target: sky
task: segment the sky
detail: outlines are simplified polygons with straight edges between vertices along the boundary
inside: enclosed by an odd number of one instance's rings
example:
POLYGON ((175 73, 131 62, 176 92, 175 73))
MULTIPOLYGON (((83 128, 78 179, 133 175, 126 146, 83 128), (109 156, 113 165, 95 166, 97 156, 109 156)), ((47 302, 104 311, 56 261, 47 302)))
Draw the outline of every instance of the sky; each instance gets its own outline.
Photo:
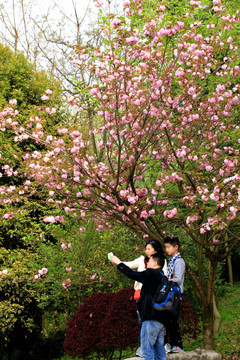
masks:
POLYGON ((94 5, 94 0, 0 0, 0 42, 8 45, 14 50, 15 38, 17 32, 19 38, 18 39, 17 50, 26 50, 26 42, 33 43, 38 36, 41 28, 45 34, 49 33, 56 34, 56 38, 63 38, 70 43, 76 41, 76 18, 75 9, 77 14, 78 19, 81 23, 81 32, 89 27, 92 19, 94 19, 97 15, 97 9, 94 5), (26 21, 26 28, 24 25, 23 18, 23 14, 21 6, 21 2, 23 2, 26 21), (86 14, 87 9, 92 10, 87 13, 86 14))
MULTIPOLYGON (((82 22, 82 27, 88 28, 92 19, 94 22, 97 17, 98 9, 94 4, 94 0, 0 0, 0 31, 5 37, 10 36, 11 30, 14 26, 20 30, 22 30, 23 26, 21 6, 21 2, 23 2, 26 15, 27 26, 29 27, 30 23, 29 19, 33 18, 34 20, 38 20, 40 25, 44 16, 47 17, 49 24, 56 25, 59 21, 59 27, 64 22, 68 23, 67 27, 71 27, 76 18, 75 15, 75 9, 78 17, 82 22), (89 10, 88 13, 85 11, 89 10)), ((120 4, 123 0, 107 0, 111 2, 112 9, 116 4, 120 4)), ((1 33, 0 35, 0 42, 1 40, 1 33)), ((64 30, 68 32, 68 29, 64 30)))
POLYGON ((92 12, 96 14, 97 13, 96 8, 94 5, 94 0, 0 0, 0 7, 2 15, 2 19, 6 21, 0 21, 1 30, 11 24, 15 23, 16 26, 21 26, 19 25, 22 21, 22 14, 21 7, 20 3, 23 2, 27 21, 30 17, 35 18, 39 18, 47 15, 51 19, 56 22, 62 18, 63 14, 69 18, 74 17, 74 8, 76 9, 78 14, 79 18, 84 17, 87 9, 92 9, 92 12))
MULTIPOLYGON (((23 51, 28 59, 36 64, 38 69, 50 70, 60 68, 61 70, 58 75, 68 69, 72 70, 72 64, 69 65, 69 57, 72 53, 72 47, 77 44, 79 39, 84 42, 87 39, 83 32, 88 29, 91 37, 91 31, 97 22, 97 15, 99 10, 94 4, 94 0, 0 0, 0 43, 7 45, 13 50, 23 51), (26 21, 26 29, 24 26, 22 9, 20 8, 23 1, 26 21), (81 23, 79 36, 77 36, 78 32, 77 28, 76 13, 78 19, 81 23), (15 37, 16 31, 18 35, 17 43, 15 37), (85 12, 89 9, 88 13, 85 12)), ((122 2, 124 0, 111 0, 111 7, 122 2)))

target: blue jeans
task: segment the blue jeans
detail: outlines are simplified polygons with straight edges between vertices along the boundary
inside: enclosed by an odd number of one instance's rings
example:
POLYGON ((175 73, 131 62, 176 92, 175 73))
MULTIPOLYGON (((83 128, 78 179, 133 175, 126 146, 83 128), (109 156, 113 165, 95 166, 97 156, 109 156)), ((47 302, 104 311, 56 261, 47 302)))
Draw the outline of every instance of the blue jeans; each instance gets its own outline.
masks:
POLYGON ((161 323, 155 320, 147 320, 142 323, 141 332, 141 341, 142 359, 145 360, 166 360, 166 355, 164 346, 164 342, 165 326, 161 323))

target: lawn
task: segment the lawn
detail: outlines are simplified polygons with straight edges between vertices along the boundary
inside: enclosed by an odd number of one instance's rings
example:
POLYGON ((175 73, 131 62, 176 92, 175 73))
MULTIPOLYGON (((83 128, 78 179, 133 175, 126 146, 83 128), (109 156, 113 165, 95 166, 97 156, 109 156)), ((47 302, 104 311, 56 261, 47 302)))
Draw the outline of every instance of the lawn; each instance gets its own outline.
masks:
MULTIPOLYGON (((220 298, 218 306, 222 319, 221 329, 218 337, 215 342, 217 352, 223 355, 223 360, 240 360, 240 282, 237 282, 231 289, 230 285, 223 297, 220 298)), ((203 348, 202 336, 199 336, 197 340, 189 343, 186 340, 184 343, 184 350, 193 350, 197 348, 203 348)))

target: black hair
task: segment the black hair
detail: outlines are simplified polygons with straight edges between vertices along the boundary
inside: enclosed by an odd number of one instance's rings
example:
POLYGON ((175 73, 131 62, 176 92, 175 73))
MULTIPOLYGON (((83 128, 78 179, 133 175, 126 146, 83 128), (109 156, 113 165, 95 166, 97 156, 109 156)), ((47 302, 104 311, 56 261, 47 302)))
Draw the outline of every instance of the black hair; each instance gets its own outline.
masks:
MULTIPOLYGON (((162 247, 159 241, 154 239, 150 239, 148 240, 147 241, 145 245, 145 249, 148 244, 149 244, 153 247, 156 252, 154 255, 162 259, 163 259, 163 263, 164 263, 165 257, 162 247)), ((145 265, 146 265, 149 259, 146 255, 145 257, 145 261, 144 259, 145 265)))
POLYGON ((164 258, 159 256, 158 254, 154 254, 150 256, 154 259, 153 260, 157 262, 158 266, 162 269, 164 265, 164 258))
POLYGON ((174 247, 178 245, 178 249, 180 246, 179 238, 177 237, 166 237, 164 240, 164 244, 166 244, 166 243, 170 244, 174 247))
POLYGON ((149 244, 153 247, 156 252, 160 257, 163 256, 164 256, 163 250, 161 245, 159 241, 157 240, 151 240, 151 239, 147 241, 145 245, 145 249, 148 244, 149 244))

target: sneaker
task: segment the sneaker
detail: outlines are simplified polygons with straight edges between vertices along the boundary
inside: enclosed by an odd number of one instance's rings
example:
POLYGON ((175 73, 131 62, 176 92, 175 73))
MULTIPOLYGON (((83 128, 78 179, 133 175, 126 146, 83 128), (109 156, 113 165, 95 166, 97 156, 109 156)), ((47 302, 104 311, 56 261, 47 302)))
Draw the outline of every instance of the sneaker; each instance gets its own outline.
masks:
POLYGON ((177 353, 180 352, 184 351, 184 350, 177 346, 173 346, 171 349, 171 352, 177 353))
POLYGON ((172 351, 171 348, 170 344, 168 343, 166 343, 164 347, 165 347, 165 352, 168 353, 172 351))
POLYGON ((141 357, 142 355, 141 347, 139 347, 136 352, 136 356, 137 356, 141 357))

